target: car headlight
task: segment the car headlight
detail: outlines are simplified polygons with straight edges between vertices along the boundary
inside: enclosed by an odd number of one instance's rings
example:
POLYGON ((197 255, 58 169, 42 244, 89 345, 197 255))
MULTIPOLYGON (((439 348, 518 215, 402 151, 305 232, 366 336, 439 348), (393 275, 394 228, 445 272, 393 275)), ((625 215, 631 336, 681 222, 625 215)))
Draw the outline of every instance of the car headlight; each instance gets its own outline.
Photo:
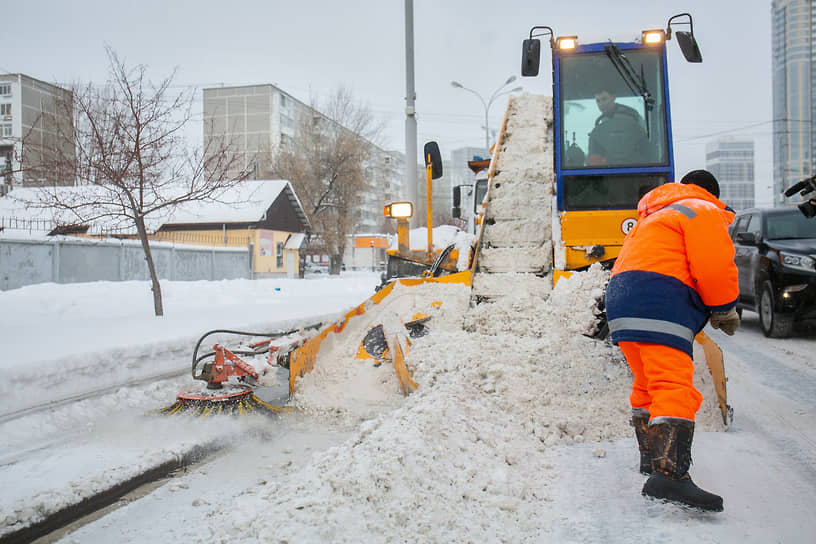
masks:
POLYGON ((783 265, 792 268, 811 272, 816 271, 816 267, 814 265, 816 261, 811 257, 803 255, 798 255, 784 252, 780 252, 780 254, 783 265))

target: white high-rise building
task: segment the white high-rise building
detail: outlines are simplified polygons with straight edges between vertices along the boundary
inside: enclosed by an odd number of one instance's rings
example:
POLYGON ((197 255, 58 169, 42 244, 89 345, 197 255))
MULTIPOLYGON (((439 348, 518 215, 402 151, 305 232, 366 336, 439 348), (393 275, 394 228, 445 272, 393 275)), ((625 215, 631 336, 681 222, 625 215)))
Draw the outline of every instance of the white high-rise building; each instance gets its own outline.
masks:
POLYGON ((774 142, 773 146, 774 166, 773 205, 778 206, 791 203, 791 199, 787 199, 782 194, 784 190, 800 180, 816 174, 816 89, 816 72, 814 62, 814 49, 816 45, 816 0, 773 0, 772 5, 772 49, 774 142))

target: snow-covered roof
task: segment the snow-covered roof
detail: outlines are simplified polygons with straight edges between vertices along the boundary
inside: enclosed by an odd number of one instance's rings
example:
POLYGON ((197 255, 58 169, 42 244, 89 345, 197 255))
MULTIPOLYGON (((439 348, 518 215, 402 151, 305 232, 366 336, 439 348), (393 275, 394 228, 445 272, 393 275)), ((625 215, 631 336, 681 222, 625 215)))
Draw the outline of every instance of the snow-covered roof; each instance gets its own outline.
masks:
MULTIPOLYGON (((214 200, 184 202, 166 213, 159 213, 146 217, 146 226, 152 233, 165 224, 249 223, 263 220, 267 210, 282 193, 286 196, 303 228, 307 229, 310 225, 302 206, 290 183, 285 180, 252 180, 243 182, 215 194, 214 200)), ((43 228, 47 231, 57 225, 68 225, 80 223, 79 218, 68 211, 30 206, 26 203, 47 201, 43 191, 55 193, 63 200, 73 200, 88 194, 87 201, 93 201, 95 192, 107 190, 98 186, 67 186, 63 187, 35 188, 16 188, 4 197, 0 197, 0 219, 46 223, 52 226, 43 228)), ((121 218, 100 218, 92 222, 92 232, 115 230, 119 232, 136 232, 134 227, 122 229, 121 218)))
POLYGON ((218 194, 215 201, 204 201, 188 202, 176 207, 163 223, 229 223, 252 222, 261 220, 269 207, 290 184, 285 180, 254 180, 240 183, 218 194))
POLYGON ((301 248, 305 240, 305 233, 295 233, 290 235, 285 244, 284 249, 293 249, 297 250, 301 248))

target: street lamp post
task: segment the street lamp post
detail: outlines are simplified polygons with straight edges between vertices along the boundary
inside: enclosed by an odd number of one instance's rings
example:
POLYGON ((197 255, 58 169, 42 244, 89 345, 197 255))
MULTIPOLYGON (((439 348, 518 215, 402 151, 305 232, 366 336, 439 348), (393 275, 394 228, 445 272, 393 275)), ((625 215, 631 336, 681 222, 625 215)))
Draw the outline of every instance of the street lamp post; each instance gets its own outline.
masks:
POLYGON ((516 76, 510 76, 503 84, 494 91, 487 101, 476 91, 467 87, 456 81, 451 81, 451 85, 455 88, 459 88, 474 94, 482 102, 484 109, 484 114, 485 144, 485 148, 488 153, 490 148, 489 143, 489 109, 495 99, 500 96, 509 93, 521 91, 523 87, 517 87, 510 90, 502 91, 503 88, 516 80, 516 76))

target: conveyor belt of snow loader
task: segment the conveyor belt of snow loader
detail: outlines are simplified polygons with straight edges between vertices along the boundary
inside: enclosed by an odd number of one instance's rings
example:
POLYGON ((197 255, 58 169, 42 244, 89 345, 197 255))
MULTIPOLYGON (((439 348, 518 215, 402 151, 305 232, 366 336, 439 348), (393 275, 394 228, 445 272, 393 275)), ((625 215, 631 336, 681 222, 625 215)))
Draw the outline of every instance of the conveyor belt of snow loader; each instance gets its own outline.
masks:
POLYGON ((491 162, 485 213, 479 238, 473 281, 473 296, 476 302, 483 302, 509 295, 513 292, 544 295, 552 288, 553 237, 552 222, 554 190, 552 120, 552 97, 525 94, 510 99, 491 162))

